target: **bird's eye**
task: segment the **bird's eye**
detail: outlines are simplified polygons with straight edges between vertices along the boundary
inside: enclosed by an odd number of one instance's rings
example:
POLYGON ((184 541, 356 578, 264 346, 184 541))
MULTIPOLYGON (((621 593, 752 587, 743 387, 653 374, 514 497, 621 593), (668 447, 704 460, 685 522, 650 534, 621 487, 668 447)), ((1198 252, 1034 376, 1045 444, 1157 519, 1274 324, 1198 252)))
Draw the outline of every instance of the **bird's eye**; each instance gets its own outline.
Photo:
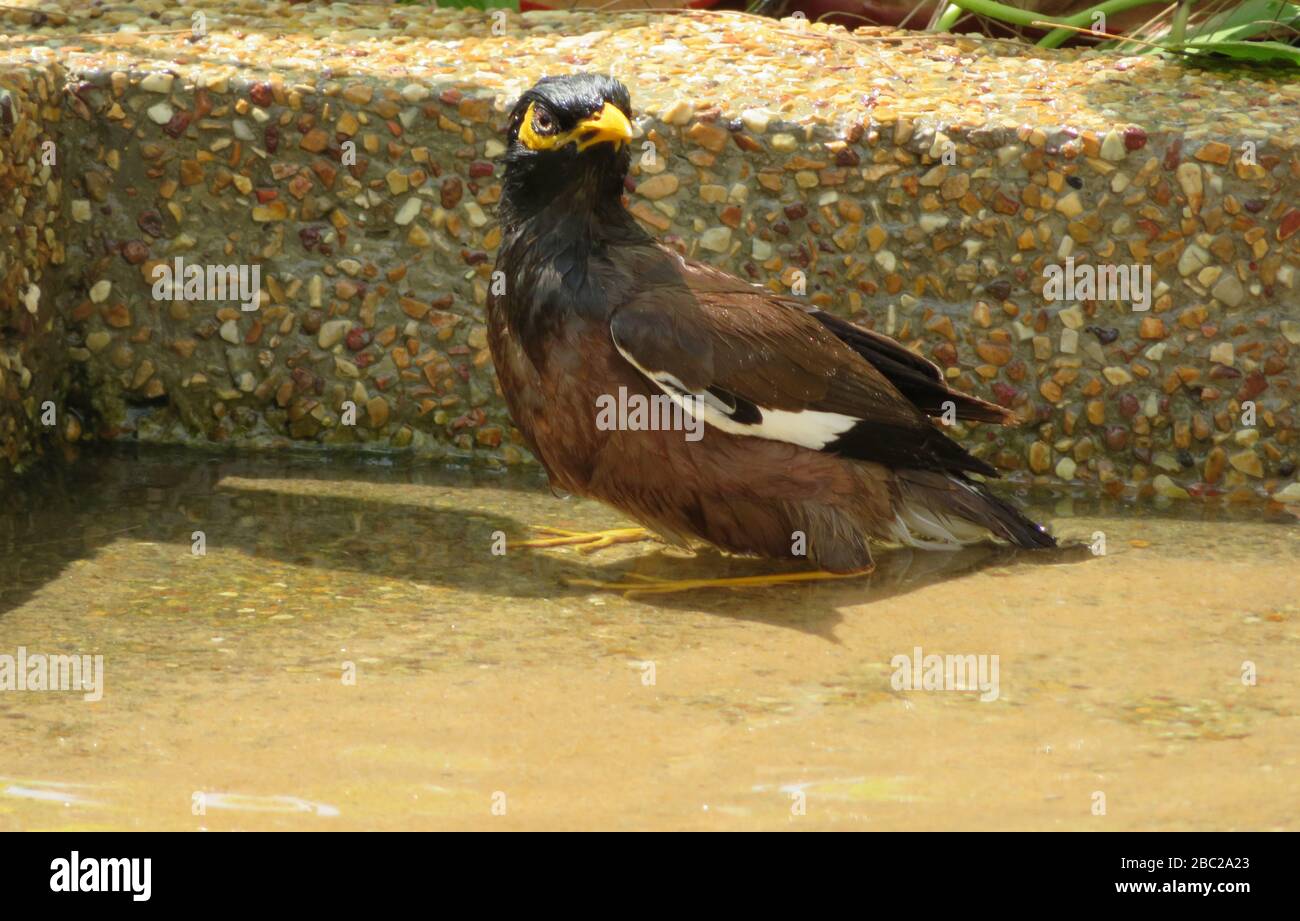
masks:
POLYGON ((534 113, 533 124, 534 129, 540 133, 544 134, 548 134, 555 130, 555 123, 551 115, 543 110, 539 109, 534 113))

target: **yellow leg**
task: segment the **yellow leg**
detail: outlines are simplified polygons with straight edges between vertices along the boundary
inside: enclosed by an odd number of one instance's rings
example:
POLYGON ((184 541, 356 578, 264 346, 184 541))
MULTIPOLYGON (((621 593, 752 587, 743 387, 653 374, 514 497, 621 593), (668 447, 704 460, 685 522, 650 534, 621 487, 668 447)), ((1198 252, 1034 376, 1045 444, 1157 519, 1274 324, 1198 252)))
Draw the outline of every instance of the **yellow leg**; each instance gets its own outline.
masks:
POLYGON ((708 579, 660 580, 634 573, 627 573, 624 578, 633 581, 611 582, 583 579, 567 579, 565 584, 623 592, 628 595, 637 593, 652 594, 665 594, 707 588, 737 588, 758 587, 792 583, 859 577, 869 575, 874 569, 874 564, 871 568, 851 573, 833 573, 825 571, 808 571, 737 577, 708 579))
POLYGON ((511 541, 508 545, 516 547, 543 548, 563 546, 575 546, 580 553, 587 554, 618 544, 635 542, 654 539, 652 534, 646 529, 638 527, 622 528, 591 532, 582 532, 546 527, 538 527, 533 530, 551 536, 523 541, 511 541))

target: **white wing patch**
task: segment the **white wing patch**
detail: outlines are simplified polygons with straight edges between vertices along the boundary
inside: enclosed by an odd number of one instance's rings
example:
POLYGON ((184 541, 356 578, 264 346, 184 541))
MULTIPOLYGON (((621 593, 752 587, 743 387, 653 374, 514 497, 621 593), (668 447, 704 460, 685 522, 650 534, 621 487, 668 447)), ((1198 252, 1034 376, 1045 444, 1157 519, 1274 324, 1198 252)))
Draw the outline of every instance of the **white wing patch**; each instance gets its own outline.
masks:
POLYGON ((642 366, 615 339, 614 344, 621 355, 642 374, 651 380, 685 412, 697 419, 702 413, 704 422, 729 433, 757 437, 799 445, 814 450, 820 450, 857 424, 861 420, 844 414, 811 410, 791 411, 757 407, 761 418, 755 423, 738 422, 734 417, 735 408, 727 406, 721 399, 708 392, 691 391, 671 373, 651 370, 642 366))

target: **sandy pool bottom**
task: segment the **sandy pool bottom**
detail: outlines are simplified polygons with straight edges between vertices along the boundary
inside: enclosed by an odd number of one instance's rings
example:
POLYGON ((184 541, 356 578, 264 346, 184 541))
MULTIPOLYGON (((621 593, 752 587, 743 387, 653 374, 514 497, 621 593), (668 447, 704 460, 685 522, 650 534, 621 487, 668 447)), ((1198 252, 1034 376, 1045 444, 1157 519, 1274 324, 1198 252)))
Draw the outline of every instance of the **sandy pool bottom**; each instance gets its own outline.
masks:
POLYGON ((492 552, 500 534, 523 538, 532 523, 586 529, 624 524, 598 505, 554 498, 534 479, 352 463, 145 453, 96 457, 32 482, 0 519, 0 652, 103 655, 103 699, 89 703, 77 692, 0 691, 0 829, 1294 829, 1300 826, 1300 592, 1300 530, 1290 514, 1260 509, 1138 508, 1058 498, 1033 507, 1061 538, 1105 539, 1106 551, 1024 556, 984 547, 957 554, 887 553, 870 579, 754 590, 632 597, 566 586, 568 577, 614 579, 629 571, 677 579, 766 572, 763 563, 678 554, 640 543, 585 556, 570 550, 492 552), (996 692, 897 689, 895 657, 922 655, 984 656, 986 679, 997 656, 996 692))

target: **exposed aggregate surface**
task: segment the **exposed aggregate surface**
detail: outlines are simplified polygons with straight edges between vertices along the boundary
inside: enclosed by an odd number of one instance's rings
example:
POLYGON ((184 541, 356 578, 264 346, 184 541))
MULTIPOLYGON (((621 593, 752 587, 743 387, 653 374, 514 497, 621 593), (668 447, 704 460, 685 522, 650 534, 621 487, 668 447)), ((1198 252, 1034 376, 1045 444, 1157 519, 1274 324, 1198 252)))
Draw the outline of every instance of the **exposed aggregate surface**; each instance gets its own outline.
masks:
POLYGON ((518 93, 546 73, 603 69, 629 83, 640 131, 628 205, 647 227, 690 254, 893 335, 940 365, 954 384, 1018 410, 1020 428, 956 427, 953 433, 1012 477, 1131 493, 1298 499, 1295 353, 1300 344, 1300 80, 1283 72, 1203 71, 1148 57, 1043 51, 971 38, 840 30, 735 15, 581 14, 484 15, 403 7, 235 2, 141 3, 31 3, 36 16, 7 10, 0 48, 0 188, 5 189, 0 319, 0 446, 13 464, 31 450, 43 400, 59 403, 58 437, 278 446, 297 442, 413 451, 515 464, 527 459, 496 393, 481 315, 501 230, 496 221, 502 115, 518 93), (260 265, 263 299, 255 312, 235 304, 154 298, 153 269, 180 257, 187 263, 260 265), (1077 265, 1150 266, 1153 288, 1146 312, 1120 300, 1046 300, 1044 269, 1071 259, 1077 265), (40 142, 57 140, 58 164, 41 167, 40 142), (190 36, 195 10, 204 13, 204 36, 190 36))

